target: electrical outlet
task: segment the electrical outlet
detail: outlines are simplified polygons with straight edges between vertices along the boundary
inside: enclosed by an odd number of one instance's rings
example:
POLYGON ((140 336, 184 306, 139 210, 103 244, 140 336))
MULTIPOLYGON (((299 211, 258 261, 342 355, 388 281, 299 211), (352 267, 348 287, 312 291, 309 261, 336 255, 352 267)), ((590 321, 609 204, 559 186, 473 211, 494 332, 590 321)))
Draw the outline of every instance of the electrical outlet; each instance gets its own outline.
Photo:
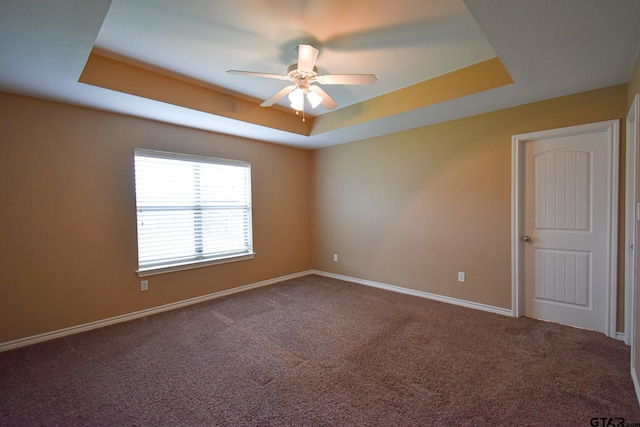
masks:
POLYGON ((458 281, 461 282, 465 282, 465 272, 458 272, 458 281))
POLYGON ((334 262, 338 262, 338 255, 336 254, 333 255, 333 260, 334 262))
POLYGON ((148 280, 142 280, 140 283, 140 290, 143 291, 147 291, 148 289, 148 280))

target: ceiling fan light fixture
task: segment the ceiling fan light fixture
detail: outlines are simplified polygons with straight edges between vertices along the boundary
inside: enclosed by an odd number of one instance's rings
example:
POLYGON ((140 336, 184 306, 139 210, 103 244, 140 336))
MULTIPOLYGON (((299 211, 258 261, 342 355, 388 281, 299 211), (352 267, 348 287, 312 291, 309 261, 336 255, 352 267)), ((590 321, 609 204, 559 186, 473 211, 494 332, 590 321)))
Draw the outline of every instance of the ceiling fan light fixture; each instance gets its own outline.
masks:
POLYGON ((316 93, 310 90, 307 94, 307 98, 311 105, 314 109, 319 105, 320 105, 323 100, 321 96, 316 93))
POLYGON ((296 89, 289 93, 288 97, 290 102, 291 102, 291 108, 295 109, 297 111, 302 111, 304 108, 304 95, 302 91, 298 88, 296 88, 296 89))

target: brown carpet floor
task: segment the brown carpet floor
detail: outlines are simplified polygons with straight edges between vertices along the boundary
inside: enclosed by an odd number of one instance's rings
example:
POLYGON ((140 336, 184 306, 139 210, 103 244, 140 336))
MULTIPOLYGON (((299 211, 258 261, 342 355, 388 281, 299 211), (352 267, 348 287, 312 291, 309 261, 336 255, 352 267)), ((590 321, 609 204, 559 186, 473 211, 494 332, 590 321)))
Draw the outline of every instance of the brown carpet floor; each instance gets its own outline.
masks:
POLYGON ((0 354, 0 426, 162 426, 429 426, 452 425, 589 426, 593 417, 623 417, 626 423, 640 423, 640 410, 629 373, 629 348, 622 343, 597 333, 522 318, 516 319, 318 276, 308 276, 181 309, 0 354))

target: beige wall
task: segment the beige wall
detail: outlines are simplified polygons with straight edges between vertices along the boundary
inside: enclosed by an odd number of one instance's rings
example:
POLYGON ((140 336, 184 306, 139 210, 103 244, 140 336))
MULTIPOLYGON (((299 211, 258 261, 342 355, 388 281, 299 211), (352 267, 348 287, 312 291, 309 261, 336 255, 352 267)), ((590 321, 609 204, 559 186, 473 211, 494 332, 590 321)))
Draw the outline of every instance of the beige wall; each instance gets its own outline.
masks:
POLYGON ((0 93, 0 193, 3 199, 0 214, 0 343, 132 312, 313 268, 510 309, 510 213, 511 135, 626 116, 627 85, 622 85, 448 122, 311 152, 8 94, 0 93), (255 259, 150 277, 150 291, 140 293, 136 267, 135 204, 133 181, 133 147, 251 160, 253 181, 255 259), (456 271, 466 271, 466 283, 456 282, 456 271), (334 253, 339 254, 339 263, 331 261, 334 253))
MULTIPOLYGON (((315 269, 505 308, 511 308, 510 235, 511 213, 511 136, 516 134, 625 117, 626 84, 429 126, 315 151, 313 159, 314 174, 313 191, 313 264, 315 269), (466 283, 457 282, 457 271, 466 271, 466 283), (339 254, 339 262, 332 262, 333 253, 339 254)), ((623 288, 619 289, 619 325, 622 326, 623 288)))
POLYGON ((635 65, 629 80, 627 88, 627 96, 628 106, 630 106, 633 101, 635 94, 640 93, 640 53, 639 53, 636 60, 635 65))
POLYGON ((0 199, 0 343, 144 309, 311 269, 310 238, 310 172, 311 152, 292 148, 221 135, 24 97, 0 93, 0 199), (147 148, 252 161, 255 259, 148 277, 150 291, 139 291, 140 280, 134 272, 137 266, 135 203, 133 172, 133 147, 147 148))

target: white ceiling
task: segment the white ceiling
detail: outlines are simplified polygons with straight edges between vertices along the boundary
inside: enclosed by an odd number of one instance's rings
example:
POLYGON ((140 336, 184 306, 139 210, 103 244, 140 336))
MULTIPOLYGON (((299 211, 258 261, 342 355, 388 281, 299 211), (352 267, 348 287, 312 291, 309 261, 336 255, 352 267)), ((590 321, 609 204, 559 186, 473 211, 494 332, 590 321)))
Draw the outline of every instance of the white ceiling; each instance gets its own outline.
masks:
MULTIPOLYGON (((288 0, 183 0, 68 0, 60 1, 22 0, 0 2, 0 86, 1 90, 214 131, 306 148, 323 147, 544 99, 627 82, 640 46, 640 0, 417 0, 288 0), (321 74, 375 73, 379 81, 373 86, 328 86, 324 88, 343 108, 482 61, 498 55, 513 79, 514 84, 313 136, 302 136, 80 83, 78 78, 93 47, 121 57, 248 97, 262 102, 286 84, 282 81, 226 74, 226 70, 235 69, 281 74, 296 60, 295 46, 309 42, 320 49, 317 65, 321 74)), ((321 107, 312 114, 325 114, 321 107)))
POLYGON ((296 46, 302 42, 312 44, 321 50, 317 63, 321 74, 375 73, 380 80, 373 86, 339 86, 327 88, 341 107, 361 101, 497 56, 461 0, 404 0, 400 2, 376 1, 237 1, 219 2, 212 6, 210 1, 177 2, 170 0, 114 0, 96 41, 96 47, 130 58, 260 99, 266 99, 288 83, 276 80, 267 80, 227 74, 225 70, 234 69, 286 74, 287 66, 297 61, 296 46))

